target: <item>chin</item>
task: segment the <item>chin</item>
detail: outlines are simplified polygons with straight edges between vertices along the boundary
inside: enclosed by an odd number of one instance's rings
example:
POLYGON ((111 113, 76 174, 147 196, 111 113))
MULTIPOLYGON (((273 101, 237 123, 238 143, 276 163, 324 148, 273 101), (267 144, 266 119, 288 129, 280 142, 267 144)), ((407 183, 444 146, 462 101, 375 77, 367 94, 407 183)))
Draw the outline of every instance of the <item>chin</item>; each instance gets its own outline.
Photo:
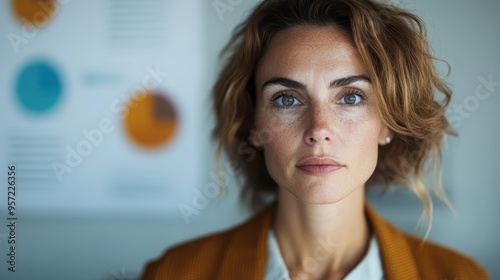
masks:
POLYGON ((293 188, 285 191, 287 191, 299 201, 305 204, 334 204, 341 201, 349 195, 353 191, 349 192, 345 187, 336 186, 333 184, 322 184, 316 183, 314 184, 309 184, 304 187, 293 188))

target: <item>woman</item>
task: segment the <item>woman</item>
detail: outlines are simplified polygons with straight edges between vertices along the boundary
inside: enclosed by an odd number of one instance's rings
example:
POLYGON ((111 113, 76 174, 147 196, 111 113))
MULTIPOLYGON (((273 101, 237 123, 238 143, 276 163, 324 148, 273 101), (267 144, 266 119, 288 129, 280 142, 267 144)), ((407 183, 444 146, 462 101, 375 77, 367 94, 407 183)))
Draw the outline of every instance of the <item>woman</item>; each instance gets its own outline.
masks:
POLYGON ((404 183, 419 196, 428 215, 433 214, 431 201, 420 179, 425 160, 432 155, 438 158, 443 136, 451 131, 444 113, 452 92, 439 77, 434 67, 421 20, 414 15, 398 8, 370 0, 267 0, 258 5, 246 21, 238 27, 224 52, 228 60, 219 77, 213 92, 217 120, 214 134, 218 144, 218 155, 224 148, 232 160, 237 161, 245 176, 245 193, 254 207, 258 207, 269 193, 276 194, 277 200, 247 222, 233 229, 183 244, 169 250, 160 260, 149 263, 142 279, 488 279, 485 271, 471 259, 449 249, 404 234, 380 218, 366 202, 364 196, 366 188, 376 183, 404 183), (433 97, 436 90, 441 96, 433 97))

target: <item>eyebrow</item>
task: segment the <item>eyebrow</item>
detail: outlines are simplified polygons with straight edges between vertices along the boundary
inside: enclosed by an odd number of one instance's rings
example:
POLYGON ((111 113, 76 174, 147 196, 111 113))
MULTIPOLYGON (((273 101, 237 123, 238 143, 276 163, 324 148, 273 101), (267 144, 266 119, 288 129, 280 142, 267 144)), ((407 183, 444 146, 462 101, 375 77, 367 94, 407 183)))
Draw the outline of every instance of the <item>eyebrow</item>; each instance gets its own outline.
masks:
POLYGON ((275 85, 281 85, 285 87, 297 89, 305 90, 307 87, 303 84, 297 81, 290 79, 282 77, 276 77, 267 81, 263 84, 262 89, 263 89, 268 86, 275 85))
MULTIPOLYGON (((281 85, 285 87, 303 90, 307 90, 307 86, 297 81, 288 78, 280 77, 276 77, 267 81, 263 84, 262 89, 268 86, 275 85, 281 85)), ((363 75, 354 75, 345 77, 334 80, 330 83, 329 88, 336 87, 341 87, 349 85, 359 81, 362 81, 370 83, 371 82, 369 78, 363 75)))
POLYGON ((335 80, 330 83, 329 88, 336 87, 341 87, 349 85, 359 81, 367 82, 369 83, 371 82, 369 78, 363 75, 352 75, 354 76, 350 76, 342 78, 335 80))

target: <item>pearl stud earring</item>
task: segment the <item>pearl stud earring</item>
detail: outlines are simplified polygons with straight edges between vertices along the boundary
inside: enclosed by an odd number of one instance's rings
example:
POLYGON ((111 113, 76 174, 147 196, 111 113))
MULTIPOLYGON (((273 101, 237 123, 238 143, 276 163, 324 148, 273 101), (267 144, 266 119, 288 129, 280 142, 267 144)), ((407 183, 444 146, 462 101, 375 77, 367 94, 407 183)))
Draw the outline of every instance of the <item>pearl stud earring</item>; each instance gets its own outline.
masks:
POLYGON ((390 144, 391 140, 391 138, 390 137, 386 137, 386 143, 389 144, 390 144))

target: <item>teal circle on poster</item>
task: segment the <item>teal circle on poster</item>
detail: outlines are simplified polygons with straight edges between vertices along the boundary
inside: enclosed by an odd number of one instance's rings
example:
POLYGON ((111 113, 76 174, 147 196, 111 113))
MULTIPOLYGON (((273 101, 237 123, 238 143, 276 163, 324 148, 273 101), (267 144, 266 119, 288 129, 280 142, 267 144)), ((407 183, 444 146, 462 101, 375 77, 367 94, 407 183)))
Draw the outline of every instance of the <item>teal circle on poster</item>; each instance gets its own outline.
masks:
POLYGON ((27 64, 21 71, 17 79, 16 86, 16 94, 20 103, 27 111, 35 113, 43 113, 53 109, 61 97, 63 88, 61 78, 55 67, 46 61, 38 61, 27 64))

